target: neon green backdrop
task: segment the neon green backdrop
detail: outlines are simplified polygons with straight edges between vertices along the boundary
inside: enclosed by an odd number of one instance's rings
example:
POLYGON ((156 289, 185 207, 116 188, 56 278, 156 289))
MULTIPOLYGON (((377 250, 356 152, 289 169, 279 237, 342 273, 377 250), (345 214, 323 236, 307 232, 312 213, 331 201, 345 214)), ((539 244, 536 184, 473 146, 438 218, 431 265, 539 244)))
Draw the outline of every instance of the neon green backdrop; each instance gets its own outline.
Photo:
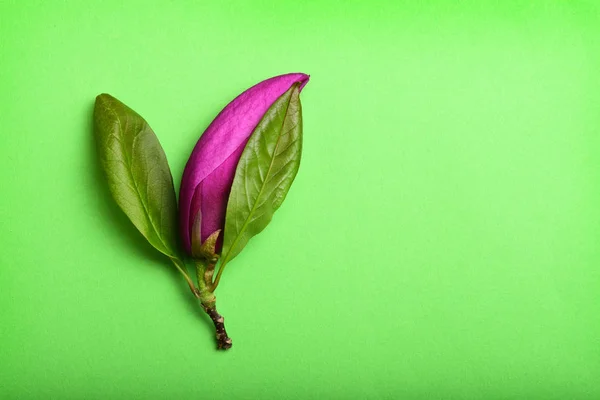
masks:
POLYGON ((174 1, 154 2, 0 1, 0 398, 124 398, 233 398, 600 399, 600 13, 592 2, 533 1, 289 1, 174 1), (102 91, 116 96, 148 119, 165 148, 177 185, 193 144, 220 109, 238 93, 266 77, 293 71, 307 72, 313 77, 303 94, 305 151, 297 180, 272 223, 227 269, 216 295, 235 347, 228 353, 215 352, 211 328, 174 269, 148 246, 111 201, 97 166, 91 127, 93 100, 102 91))

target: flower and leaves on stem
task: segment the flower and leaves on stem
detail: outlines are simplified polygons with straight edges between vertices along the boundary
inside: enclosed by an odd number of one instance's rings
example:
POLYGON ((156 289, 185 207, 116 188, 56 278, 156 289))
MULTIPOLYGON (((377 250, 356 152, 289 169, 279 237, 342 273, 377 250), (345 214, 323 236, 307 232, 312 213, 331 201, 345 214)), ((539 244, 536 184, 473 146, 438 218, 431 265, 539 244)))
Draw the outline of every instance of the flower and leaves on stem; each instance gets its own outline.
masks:
POLYGON ((231 341, 225 330, 223 317, 216 311, 216 298, 214 294, 226 265, 241 252, 251 238, 262 231, 272 219, 273 214, 282 204, 298 171, 302 149, 302 115, 299 94, 310 78, 301 72, 274 77, 261 82, 242 93, 223 109, 199 139, 185 167, 181 184, 178 210, 170 169, 164 152, 156 136, 146 121, 137 113, 110 95, 102 94, 97 97, 94 112, 94 128, 101 165, 106 175, 110 190, 116 202, 152 246, 171 259, 215 325, 218 349, 231 348, 231 341), (196 267, 197 285, 190 278, 178 245, 177 230, 177 215, 179 215, 179 235, 185 251, 194 261, 196 267))

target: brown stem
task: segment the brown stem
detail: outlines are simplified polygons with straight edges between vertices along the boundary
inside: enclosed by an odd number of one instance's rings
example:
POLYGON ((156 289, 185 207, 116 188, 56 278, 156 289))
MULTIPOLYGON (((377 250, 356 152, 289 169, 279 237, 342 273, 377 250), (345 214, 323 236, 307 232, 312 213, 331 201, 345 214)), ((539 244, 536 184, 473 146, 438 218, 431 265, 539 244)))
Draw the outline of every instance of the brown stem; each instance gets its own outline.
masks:
POLYGON ((224 324, 224 319, 217 311, 215 306, 209 307, 202 304, 203 309, 209 316, 213 322, 215 326, 216 331, 217 347, 219 349, 226 350, 232 347, 232 340, 228 336, 224 324))

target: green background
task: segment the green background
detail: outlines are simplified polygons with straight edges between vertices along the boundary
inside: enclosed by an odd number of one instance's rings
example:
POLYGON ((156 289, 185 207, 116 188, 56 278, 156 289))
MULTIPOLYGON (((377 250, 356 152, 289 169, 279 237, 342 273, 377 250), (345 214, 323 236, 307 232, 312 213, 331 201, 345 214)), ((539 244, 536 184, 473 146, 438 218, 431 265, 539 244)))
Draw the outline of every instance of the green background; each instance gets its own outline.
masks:
POLYGON ((1 398, 220 398, 599 399, 600 395, 600 14, 593 2, 541 1, 386 1, 245 1, 104 2, 0 0, 0 394, 1 398), (302 96, 304 116, 304 153, 298 178, 270 226, 229 266, 216 293, 235 347, 225 354, 214 349, 213 330, 174 268, 148 245, 113 204, 99 169, 90 125, 95 95, 108 91, 144 116, 156 132, 168 157, 177 187, 185 162, 199 136, 224 105, 244 89, 270 76, 299 70, 312 76, 302 96))

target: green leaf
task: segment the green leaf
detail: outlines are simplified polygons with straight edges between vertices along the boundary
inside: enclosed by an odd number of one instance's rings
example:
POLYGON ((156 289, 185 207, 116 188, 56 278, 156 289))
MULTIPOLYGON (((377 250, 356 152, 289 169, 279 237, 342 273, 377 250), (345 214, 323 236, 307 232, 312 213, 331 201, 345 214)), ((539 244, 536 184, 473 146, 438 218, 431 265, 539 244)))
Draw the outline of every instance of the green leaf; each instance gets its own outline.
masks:
POLYGON ((227 263, 237 256, 251 238, 262 231, 272 219, 273 214, 282 204, 299 169, 302 147, 302 125, 301 106, 299 96, 299 84, 295 84, 269 108, 249 139, 238 163, 227 206, 221 267, 217 279, 227 263))
POLYGON ((152 246, 162 253, 172 258, 178 258, 177 243, 177 206, 172 177, 165 154, 155 134, 144 119, 134 111, 113 97, 107 94, 101 94, 96 99, 94 114, 94 128, 101 165, 106 174, 110 190, 116 202, 152 246))

